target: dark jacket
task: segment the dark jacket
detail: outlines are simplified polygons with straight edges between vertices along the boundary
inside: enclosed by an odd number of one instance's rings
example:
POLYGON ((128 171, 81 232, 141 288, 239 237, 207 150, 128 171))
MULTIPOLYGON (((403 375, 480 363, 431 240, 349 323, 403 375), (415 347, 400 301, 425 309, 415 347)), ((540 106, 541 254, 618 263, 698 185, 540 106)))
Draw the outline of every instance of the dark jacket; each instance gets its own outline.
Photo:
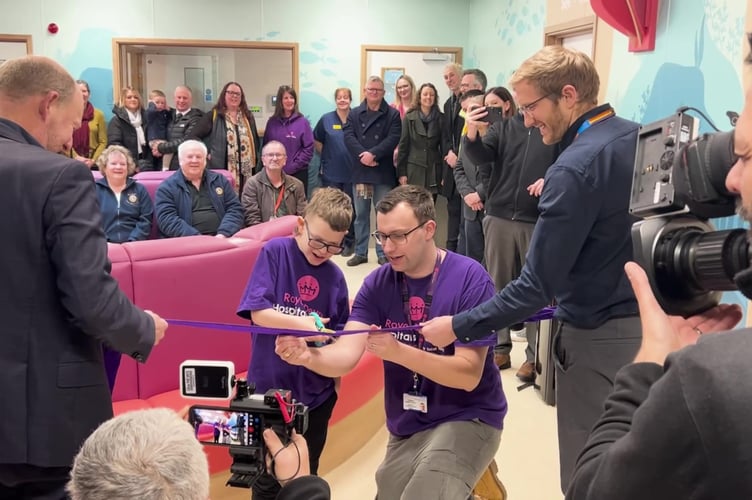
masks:
POLYGON ((475 211, 465 203, 464 197, 476 191, 485 205, 487 194, 486 188, 479 175, 479 168, 468 157, 464 146, 461 145, 457 163, 453 171, 457 191, 463 200, 461 201, 463 216, 467 220, 475 220, 480 216, 484 214, 486 210, 475 211))
MULTIPOLYGON (((247 181, 243 189, 241 202, 244 210, 244 219, 246 227, 270 220, 274 215, 274 210, 278 197, 273 186, 269 180, 265 169, 263 169, 247 181)), ((300 180, 291 175, 285 175, 283 172, 284 190, 282 202, 286 209, 288 215, 297 215, 302 216, 307 205, 304 186, 300 180)))
MULTIPOLYGON (((158 188, 155 197, 157 221, 160 233, 164 237, 175 237, 197 235, 201 234, 192 225, 192 197, 181 169, 177 171, 161 183, 158 188)), ((217 233, 228 237, 233 235, 243 227, 243 211, 239 200, 232 186, 225 176, 207 169, 201 183, 207 185, 212 203, 220 220, 220 224, 217 233)))
POLYGON ((362 183, 394 186, 396 182, 393 153, 399 142, 401 133, 401 122, 399 112, 390 106, 383 99, 377 112, 369 112, 365 99, 358 107, 351 110, 347 122, 344 126, 345 144, 352 155, 354 164, 352 180, 353 184, 362 183), (379 164, 375 167, 367 167, 360 162, 359 155, 367 151, 372 153, 379 164))
MULTIPOLYGON (((459 102, 459 96, 457 96, 454 106, 452 102, 453 96, 450 96, 444 103, 445 144, 442 150, 445 156, 451 150, 458 156, 463 129, 464 127, 464 118, 458 115, 461 109, 459 102)), ((456 191, 453 170, 445 161, 443 164, 442 179, 443 183, 442 190, 442 194, 448 198, 452 197, 456 191)))
POLYGON ((111 268, 91 171, 82 163, 47 151, 30 135, 15 123, 0 118, 0 210, 9 216, 0 218, 0 314, 2 321, 2 354, 0 358, 0 405, 5 411, 0 423, 0 464, 30 464, 43 467, 69 467, 83 442, 98 425, 112 417, 112 404, 102 356, 102 342, 143 362, 150 354, 154 341, 154 323, 151 317, 133 305, 110 274, 111 268))
MULTIPOLYGON (((142 145, 142 153, 140 158, 138 152, 138 143, 136 130, 130 122, 126 109, 115 105, 112 110, 114 116, 110 121, 107 128, 108 145, 120 145, 128 149, 134 161, 137 164, 140 171, 154 170, 153 159, 150 148, 147 144, 142 145)), ((142 108, 141 111, 142 123, 142 127, 144 131, 144 138, 147 138, 147 127, 148 127, 146 111, 142 108)))
POLYGON ((526 187, 544 176, 556 157, 556 147, 544 144, 538 128, 526 128, 521 113, 510 118, 493 124, 481 140, 470 141, 464 138, 462 148, 469 160, 479 166, 479 179, 482 185, 487 186, 484 204, 486 214, 510 220, 535 223, 538 218, 538 198, 529 194, 526 187))
POLYGON ((614 116, 597 122, 578 135, 577 130, 585 121, 609 111, 611 106, 603 105, 586 112, 570 126, 559 145, 562 150, 555 162, 546 172, 544 189, 539 202, 540 216, 535 226, 521 274, 485 304, 453 316, 452 325, 460 341, 471 338, 479 332, 506 327, 529 317, 556 298, 557 303, 556 318, 579 328, 594 329, 613 318, 636 315, 639 309, 623 268, 626 262, 632 259, 631 227, 635 220, 628 211, 639 124, 614 116))
POLYGON ((128 178, 125 189, 121 192, 119 205, 116 197, 105 178, 101 178, 96 181, 96 191, 102 217, 103 228, 108 242, 119 243, 143 240, 147 239, 151 231, 153 215, 153 204, 146 188, 132 178, 128 178))
POLYGON ((408 184, 423 186, 433 193, 437 193, 440 187, 443 158, 442 150, 445 141, 444 134, 444 116, 436 107, 437 114, 435 118, 426 124, 421 118, 419 109, 415 109, 408 112, 403 119, 397 162, 397 174, 398 178, 406 175, 408 184))
POLYGON ((179 170, 179 161, 177 153, 179 145, 186 140, 193 137, 196 126, 203 115, 202 111, 196 108, 192 108, 176 120, 177 110, 173 109, 170 113, 170 120, 167 127, 167 141, 158 145, 158 151, 163 154, 174 154, 170 162, 170 170, 179 170))
MULTIPOLYGON (((209 156, 207 169, 220 169, 227 170, 227 133, 224 115, 220 114, 215 110, 213 110, 204 114, 199 120, 193 130, 193 138, 201 140, 207 145, 209 156)), ((257 159, 255 169, 261 168, 261 143, 254 117, 249 113, 246 117, 250 125, 253 142, 255 147, 257 159)))

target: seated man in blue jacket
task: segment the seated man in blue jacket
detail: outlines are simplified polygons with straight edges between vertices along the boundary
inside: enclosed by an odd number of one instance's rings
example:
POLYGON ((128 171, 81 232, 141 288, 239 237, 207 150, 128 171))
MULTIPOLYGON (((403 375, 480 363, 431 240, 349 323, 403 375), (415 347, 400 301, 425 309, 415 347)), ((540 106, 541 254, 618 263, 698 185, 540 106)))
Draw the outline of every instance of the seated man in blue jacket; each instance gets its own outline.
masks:
POLYGON ((221 237, 230 237, 243 227, 243 208, 229 180, 219 173, 206 169, 207 159, 207 148, 201 141, 188 140, 179 145, 178 152, 180 169, 162 183, 157 190, 155 199, 157 222, 162 237, 177 237, 203 234, 221 237))

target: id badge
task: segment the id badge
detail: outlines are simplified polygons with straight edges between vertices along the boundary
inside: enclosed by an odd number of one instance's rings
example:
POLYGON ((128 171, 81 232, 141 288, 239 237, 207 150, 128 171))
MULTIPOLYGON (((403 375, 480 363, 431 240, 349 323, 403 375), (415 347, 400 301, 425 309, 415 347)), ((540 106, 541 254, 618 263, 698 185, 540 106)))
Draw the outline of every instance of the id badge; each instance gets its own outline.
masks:
POLYGON ((419 394, 411 393, 403 393, 403 409, 409 411, 418 411, 423 413, 427 413, 427 397, 419 394))

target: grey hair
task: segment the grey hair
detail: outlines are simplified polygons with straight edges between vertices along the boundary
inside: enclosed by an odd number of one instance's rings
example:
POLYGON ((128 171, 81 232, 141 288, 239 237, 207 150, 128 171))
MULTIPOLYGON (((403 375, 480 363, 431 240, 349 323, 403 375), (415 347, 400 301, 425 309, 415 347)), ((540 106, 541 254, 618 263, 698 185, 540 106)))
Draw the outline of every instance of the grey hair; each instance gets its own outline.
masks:
POLYGON ((136 498, 143 500, 206 500, 209 495, 209 475, 207 458, 190 425, 174 412, 164 407, 128 412, 105 422, 90 435, 75 458, 67 490, 72 500, 128 500, 136 498))
POLYGON ((203 142, 194 139, 190 139, 181 143, 178 147, 178 156, 179 160, 183 159, 185 154, 189 149, 198 148, 202 150, 205 157, 208 153, 208 150, 206 146, 203 142))

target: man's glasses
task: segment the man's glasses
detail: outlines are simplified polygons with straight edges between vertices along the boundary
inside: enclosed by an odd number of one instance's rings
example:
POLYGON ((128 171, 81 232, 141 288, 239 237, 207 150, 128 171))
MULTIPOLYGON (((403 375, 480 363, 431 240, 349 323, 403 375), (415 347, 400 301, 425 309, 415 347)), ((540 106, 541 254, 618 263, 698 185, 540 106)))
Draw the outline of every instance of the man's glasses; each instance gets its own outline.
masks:
POLYGON ((391 240, 395 245, 402 245, 406 243, 409 235, 418 229, 424 226, 428 221, 425 221, 417 226, 410 230, 404 233, 398 233, 386 234, 379 231, 374 231, 371 235, 376 241, 379 244, 383 246, 387 240, 391 240))
POLYGON ((530 115, 535 109, 540 101, 544 99, 550 95, 545 95, 541 97, 526 105, 522 105, 518 106, 519 111, 525 114, 530 115))
POLYGON ((262 157, 271 158, 282 158, 286 157, 286 154, 284 153, 266 153, 262 154, 262 157))
POLYGON ((384 89, 382 88, 366 88, 365 90, 370 93, 377 93, 384 92, 384 89))
POLYGON ((336 255, 341 253, 343 251, 344 247, 340 245, 333 245, 312 237, 309 229, 307 221, 303 221, 305 226, 308 239, 308 246, 313 249, 319 250, 324 248, 328 253, 336 255))
POLYGON ((228 95, 236 97, 241 97, 243 93, 234 91, 227 90, 225 93, 228 95))

